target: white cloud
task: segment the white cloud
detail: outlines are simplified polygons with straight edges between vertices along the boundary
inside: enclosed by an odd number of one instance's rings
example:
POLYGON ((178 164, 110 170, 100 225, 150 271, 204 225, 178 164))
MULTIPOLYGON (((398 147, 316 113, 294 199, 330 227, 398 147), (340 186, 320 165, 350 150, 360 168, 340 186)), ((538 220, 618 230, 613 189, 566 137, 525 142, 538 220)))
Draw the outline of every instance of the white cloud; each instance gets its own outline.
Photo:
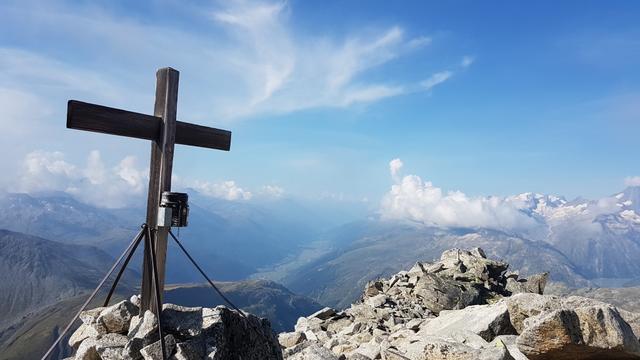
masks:
POLYGON ((134 192, 139 193, 147 189, 149 179, 148 178, 147 171, 140 171, 136 166, 136 158, 130 155, 122 159, 118 165, 114 169, 118 177, 123 180, 132 188, 134 192))
POLYGON ((254 197, 252 193, 238 186, 235 182, 231 180, 218 183, 197 180, 190 187, 194 188, 197 191, 207 196, 228 200, 232 201, 241 200, 248 200, 254 197))
MULTIPOLYGON (((68 193, 82 201, 101 207, 114 208, 124 207, 143 203, 148 183, 148 169, 138 168, 135 156, 126 156, 117 165, 110 167, 105 164, 99 151, 94 150, 89 153, 85 166, 78 166, 66 161, 63 153, 57 152, 33 151, 24 158, 22 171, 9 191, 32 193, 51 191, 60 191, 68 193)), ((212 182, 199 180, 191 181, 185 180, 179 176, 173 176, 173 188, 192 188, 207 196, 233 201, 242 200, 250 200, 253 196, 252 192, 238 186, 235 181, 212 182)), ((261 189, 261 194, 278 197, 284 193, 283 189, 277 186, 267 185, 261 189)))
POLYGON ((463 68, 467 68, 472 65, 475 61, 475 57, 466 55, 462 59, 460 65, 463 68))
POLYGON ((391 175, 394 180, 395 181, 399 179, 398 174, 401 169, 403 166, 403 162, 398 158, 391 160, 389 164, 390 170, 391 175))
POLYGON ((432 40, 430 37, 424 36, 419 36, 421 37, 414 38, 408 41, 407 46, 410 48, 415 49, 413 48, 418 48, 431 44, 432 40))
POLYGON ((471 56, 464 56, 460 62, 459 66, 457 67, 456 71, 450 70, 445 70, 434 73, 429 77, 419 83, 420 87, 424 90, 428 91, 452 78, 456 72, 467 68, 471 66, 474 62, 475 58, 471 56))
POLYGON ((283 188, 279 186, 275 185, 264 185, 261 189, 260 194, 264 195, 268 197, 279 198, 283 196, 285 192, 283 188))
POLYGON ((357 103, 363 103, 374 102, 381 99, 398 95, 403 93, 404 89, 401 87, 390 87, 383 85, 374 85, 376 86, 371 86, 360 89, 350 89, 344 96, 342 104, 344 106, 348 106, 357 103))
POLYGON ((61 190, 67 190, 69 183, 77 181, 81 176, 77 168, 73 165, 66 162, 62 153, 58 152, 51 152, 35 151, 28 154, 25 158, 23 164, 23 172, 18 178, 17 190, 25 192, 61 190))
POLYGON ((27 136, 32 134, 46 125, 44 119, 51 115, 51 109, 41 98, 27 91, 14 88, 6 88, 0 86, 0 107, 2 115, 0 118, 0 125, 3 129, 2 134, 2 138, 6 138, 8 145, 13 145, 19 139, 23 139, 27 136))
POLYGON ((425 80, 423 80, 420 84, 424 89, 429 90, 442 83, 443 83, 449 79, 453 76, 453 72, 451 71, 441 71, 431 75, 430 77, 425 80))
POLYGON ((145 187, 146 171, 137 168, 134 157, 126 157, 116 166, 108 169, 103 162, 98 151, 92 151, 89 156, 85 167, 79 167, 66 161, 63 154, 58 152, 33 151, 24 158, 22 173, 17 177, 17 182, 11 190, 16 191, 30 193, 45 191, 63 191, 75 196, 82 201, 102 207, 117 208, 131 205, 133 200, 141 200, 145 187))
POLYGON ((284 113, 318 107, 344 107, 375 102, 387 98, 421 90, 416 81, 401 83, 391 76, 368 80, 367 76, 370 71, 379 69, 395 59, 408 56, 433 42, 431 38, 423 35, 409 36, 401 25, 366 26, 338 37, 301 31, 294 28, 289 20, 294 11, 290 2, 280 1, 259 2, 249 1, 219 2, 215 5, 201 4, 180 7, 180 15, 203 21, 204 27, 186 29, 177 26, 157 25, 114 13, 108 6, 81 6, 62 0, 35 6, 29 2, 15 2, 10 6, 0 7, 8 18, 21 18, 20 22, 9 22, 12 31, 20 33, 36 26, 53 39, 64 38, 79 50, 77 56, 57 59, 24 50, 0 48, 0 85, 15 88, 25 83, 49 93, 53 91, 77 94, 119 106, 134 106, 133 110, 140 111, 140 100, 152 99, 146 85, 153 76, 147 71, 168 63, 190 76, 190 94, 202 94, 190 100, 188 108, 181 112, 193 120, 219 118, 231 119, 268 113, 284 113), (89 59, 78 63, 77 58, 89 59), (171 45, 172 52, 164 50, 171 45))
POLYGON ((631 177, 628 177, 624 179, 625 186, 640 186, 640 176, 635 176, 631 177))
POLYGON ((227 3, 227 7, 214 13, 212 17, 232 35, 236 45, 235 50, 225 62, 232 65, 234 72, 239 74, 250 100, 225 97, 223 106, 228 116, 244 116, 262 112, 281 113, 320 107, 345 107, 361 103, 369 103, 405 93, 403 84, 364 81, 361 75, 372 69, 380 67, 392 60, 428 44, 431 40, 426 37, 407 39, 404 30, 399 26, 363 33, 350 34, 341 40, 319 37, 300 38, 288 24, 289 8, 284 3, 266 4, 255 4, 243 2, 227 3))
POLYGON ((497 197, 470 197, 459 191, 445 192, 441 189, 415 175, 409 175, 399 179, 398 172, 403 163, 397 158, 390 162, 390 171, 395 183, 393 184, 391 189, 383 198, 380 210, 381 216, 385 219, 406 220, 422 224, 449 227, 487 227, 501 229, 526 229, 535 225, 534 220, 522 213, 514 204, 497 197))
POLYGON ((122 88, 105 78, 105 75, 74 65, 29 51, 5 47, 0 49, 0 84, 16 92, 21 92, 31 97, 35 94, 44 94, 64 92, 69 94, 73 93, 94 96, 98 94, 103 98, 112 101, 123 101, 130 92, 124 93, 122 88))

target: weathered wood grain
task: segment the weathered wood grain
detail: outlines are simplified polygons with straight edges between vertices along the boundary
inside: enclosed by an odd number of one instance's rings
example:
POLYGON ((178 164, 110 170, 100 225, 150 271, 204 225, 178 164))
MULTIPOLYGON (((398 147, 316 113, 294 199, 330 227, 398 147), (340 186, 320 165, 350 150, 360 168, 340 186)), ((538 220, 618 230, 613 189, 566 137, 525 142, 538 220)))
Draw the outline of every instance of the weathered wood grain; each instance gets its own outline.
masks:
MULTIPOLYGON (((179 75, 178 71, 170 68, 164 68, 157 71, 156 99, 154 109, 154 115, 163 120, 163 130, 160 137, 152 143, 152 157, 150 167, 150 178, 147 208, 147 223, 152 230, 152 246, 156 255, 158 274, 158 283, 161 290, 159 295, 162 296, 164 285, 166 257, 168 229, 157 227, 157 215, 162 191, 171 191, 171 181, 176 125, 177 102, 179 75)), ((155 313, 157 306, 155 300, 150 263, 151 255, 145 255, 143 262, 143 280, 141 292, 141 311, 151 310, 155 313)))
MULTIPOLYGON (((102 133, 151 140, 158 140, 161 134, 163 122, 160 117, 143 114, 69 99, 67 117, 67 128, 102 133)), ((230 131, 177 121, 175 132, 175 144, 208 148, 227 151, 230 149, 231 137, 230 131)))
POLYGON ((138 138, 150 140, 155 140, 159 137, 162 125, 162 119, 158 117, 84 102, 73 100, 68 100, 67 123, 67 128, 95 132, 138 138))
POLYGON ((194 146, 213 149, 228 151, 230 150, 231 140, 231 132, 229 131, 178 121, 176 124, 176 132, 175 139, 177 144, 194 146))

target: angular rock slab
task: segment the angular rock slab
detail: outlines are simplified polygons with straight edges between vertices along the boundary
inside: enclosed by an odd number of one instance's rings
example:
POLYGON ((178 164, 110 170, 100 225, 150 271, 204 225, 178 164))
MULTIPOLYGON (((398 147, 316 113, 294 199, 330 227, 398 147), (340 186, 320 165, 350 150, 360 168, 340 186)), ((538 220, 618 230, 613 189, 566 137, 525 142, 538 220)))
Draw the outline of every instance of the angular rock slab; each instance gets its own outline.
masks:
POLYGON ((204 333, 208 354, 208 358, 217 359, 268 360, 282 360, 282 351, 276 336, 272 331, 269 321, 250 314, 241 315, 237 312, 223 306, 219 306, 205 313, 207 329, 204 333))
POLYGON ((174 355, 170 360, 199 360, 204 358, 206 354, 206 345, 203 339, 197 338, 185 342, 177 343, 176 346, 176 351, 174 355))
POLYGON ((497 335, 510 335, 517 334, 511 323, 507 305, 503 303, 498 303, 493 305, 482 305, 470 306, 460 310, 446 311, 442 311, 438 317, 430 320, 420 327, 419 334, 444 336, 448 336, 459 332, 469 331, 478 335, 488 342, 492 341, 497 335))
POLYGON ((507 305, 512 324, 518 333, 522 333, 524 330, 524 323, 527 318, 534 317, 542 313, 553 311, 562 307, 562 303, 561 299, 555 296, 541 295, 529 293, 520 293, 503 300, 507 305))
POLYGON ((409 339, 404 343, 399 344, 397 350, 393 349, 385 349, 385 359, 394 360, 476 360, 513 360, 506 348, 492 347, 482 348, 478 349, 456 341, 436 336, 427 335, 409 339))
POLYGON ((523 293, 533 293, 542 295, 546 286, 548 279, 548 273, 542 273, 538 274, 532 275, 525 279, 517 280, 513 278, 508 278, 506 285, 506 290, 512 294, 523 293))
POLYGON ((287 360, 339 360, 339 358, 335 355, 327 348, 323 347, 316 343, 309 343, 308 345, 300 348, 297 352, 291 353, 287 356, 287 360))
POLYGON ((589 307, 581 307, 574 310, 562 309, 543 314, 527 319, 524 324, 525 329, 516 341, 519 350, 531 360, 548 360, 615 359, 640 359, 640 345, 632 330, 615 308, 607 306, 593 306, 589 307))
POLYGON ((68 344, 73 348, 77 350, 79 346, 85 339, 92 338, 97 338, 99 335, 98 331, 92 326, 82 323, 77 330, 73 333, 69 339, 68 344))
POLYGON ((471 285, 461 286, 459 282, 433 274, 424 274, 417 282, 413 290, 419 304, 425 307, 435 314, 439 314, 440 311, 445 310, 461 309, 468 306, 482 303, 482 298, 479 290, 471 285))
POLYGON ((283 348, 287 348, 292 347, 306 340, 307 339, 304 333, 300 332, 297 332, 293 331, 295 332, 283 333, 279 334, 278 339, 278 340, 280 344, 283 348))
POLYGON ((172 304, 164 304, 161 316, 163 329, 168 332, 183 337, 192 337, 197 336, 201 333, 203 325, 203 312, 201 307, 185 307, 172 304))
POLYGON ((98 317, 96 321, 104 326, 108 333, 127 333, 132 317, 138 315, 139 311, 137 307, 128 300, 124 300, 116 304, 103 309, 98 317))
MULTIPOLYGON (((145 360, 159 360, 163 359, 162 354, 162 349, 160 340, 157 341, 140 349, 140 353, 145 360)), ((171 357, 176 345, 176 342, 174 336, 170 334, 164 337, 165 352, 167 357, 171 357)))
POLYGON ((128 341, 128 339, 125 335, 115 334, 107 334, 100 337, 97 341, 96 350, 101 360, 118 360, 125 359, 127 355, 124 348, 128 341))

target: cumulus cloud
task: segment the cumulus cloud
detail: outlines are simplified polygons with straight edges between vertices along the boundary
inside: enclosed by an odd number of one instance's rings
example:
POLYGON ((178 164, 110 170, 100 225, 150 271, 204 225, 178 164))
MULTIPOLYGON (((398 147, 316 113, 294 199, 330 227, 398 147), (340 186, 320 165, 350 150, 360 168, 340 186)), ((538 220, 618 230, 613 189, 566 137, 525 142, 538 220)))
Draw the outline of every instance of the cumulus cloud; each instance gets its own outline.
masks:
POLYGON ((79 167, 66 161, 63 153, 59 152, 33 151, 24 158, 22 173, 18 177, 17 182, 12 190, 22 192, 30 193, 46 191, 62 191, 70 194, 82 201, 102 207, 115 208, 131 205, 132 200, 141 198, 146 184, 146 171, 137 167, 134 157, 126 157, 114 167, 109 168, 104 164, 98 151, 92 151, 89 155, 85 166, 79 167))
POLYGON ((390 171, 392 178, 396 181, 399 179, 398 174, 401 169, 403 166, 403 162, 398 158, 391 160, 389 164, 390 171))
POLYGON ((53 152, 35 151, 26 155, 23 164, 23 173, 19 178, 17 190, 25 192, 61 190, 66 190, 70 183, 77 181, 81 176, 77 168, 64 160, 64 155, 60 152, 53 152))
POLYGON ((640 176, 635 176, 631 177, 628 177, 624 179, 625 186, 640 186, 640 176))
POLYGON ((206 181, 197 180, 190 187, 203 194, 204 195, 231 201, 242 200, 248 200, 254 197, 252 193, 240 187, 232 180, 217 183, 206 181))
POLYGON ((279 186, 275 185, 264 185, 261 189, 260 194, 269 197, 275 198, 279 198, 283 196, 285 192, 283 188, 279 186))
POLYGON ((513 204, 499 197, 470 197, 459 191, 451 191, 447 192, 415 175, 408 175, 401 178, 397 174, 402 165, 401 159, 395 159, 390 162, 390 170, 394 183, 388 193, 383 197, 380 210, 381 216, 385 219, 406 220, 426 225, 432 225, 448 227, 488 227, 500 229, 525 229, 534 225, 534 221, 523 213, 513 204))
MULTIPOLYGON (((84 166, 75 165, 67 161, 63 152, 32 151, 24 159, 21 173, 9 190, 17 192, 34 193, 52 191, 61 191, 72 195, 80 200, 100 207, 115 208, 130 206, 137 203, 142 205, 148 184, 148 169, 140 168, 135 157, 131 156, 126 156, 114 166, 109 166, 103 161, 99 151, 95 150, 90 152, 84 166)), ((179 189, 191 188, 207 196, 233 201, 250 200, 253 196, 252 192, 239 186, 236 182, 231 180, 219 182, 214 182, 199 180, 187 180, 174 174, 172 182, 173 188, 179 189)), ((261 194, 276 197, 282 196, 285 190, 280 187, 267 184, 260 189, 261 194)))

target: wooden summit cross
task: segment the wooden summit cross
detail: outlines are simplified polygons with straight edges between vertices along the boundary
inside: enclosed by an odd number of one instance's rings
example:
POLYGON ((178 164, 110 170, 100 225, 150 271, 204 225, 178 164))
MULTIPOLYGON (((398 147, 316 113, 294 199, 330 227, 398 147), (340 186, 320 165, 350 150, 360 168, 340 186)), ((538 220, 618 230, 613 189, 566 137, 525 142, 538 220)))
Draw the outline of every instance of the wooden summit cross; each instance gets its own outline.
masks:
POLYGON ((157 313, 157 306, 155 302, 151 268, 150 263, 151 251, 155 252, 157 260, 159 292, 162 297, 164 286, 168 227, 157 227, 158 210, 162 192, 171 190, 171 180, 174 149, 174 144, 180 144, 229 151, 232 132, 176 121, 179 72, 171 68, 161 68, 156 73, 157 80, 154 112, 153 116, 72 100, 68 101, 67 128, 124 136, 151 140, 151 153, 146 222, 151 230, 153 240, 145 242, 141 302, 141 311, 151 310, 157 313), (156 248, 151 249, 154 243, 156 248))

